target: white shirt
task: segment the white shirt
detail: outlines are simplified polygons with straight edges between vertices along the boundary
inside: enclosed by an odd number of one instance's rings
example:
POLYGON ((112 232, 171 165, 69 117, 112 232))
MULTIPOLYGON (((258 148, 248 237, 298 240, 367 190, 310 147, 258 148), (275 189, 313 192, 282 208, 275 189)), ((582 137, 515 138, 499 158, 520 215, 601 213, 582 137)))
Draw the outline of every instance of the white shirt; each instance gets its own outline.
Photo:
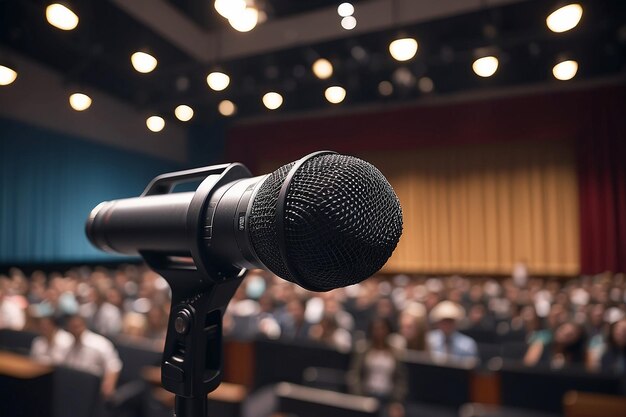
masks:
POLYGON ((366 354, 365 363, 367 370, 365 382, 366 391, 370 394, 381 395, 387 395, 393 390, 393 383, 392 379, 396 364, 395 358, 391 352, 383 350, 372 350, 366 354))
POLYGON ((54 365, 62 363, 65 359, 74 342, 74 337, 69 333, 61 329, 58 329, 53 338, 52 344, 49 343, 48 339, 43 336, 36 337, 32 343, 30 353, 32 358, 45 364, 54 365))
POLYGON ((5 299, 0 300, 0 328, 7 328, 15 330, 22 330, 25 324, 25 314, 23 310, 14 302, 7 297, 3 298, 5 299))
POLYGON ((107 338, 87 330, 85 330, 77 341, 72 346, 68 352, 64 363, 69 366, 100 376, 105 374, 119 372, 122 367, 122 363, 114 346, 107 338))

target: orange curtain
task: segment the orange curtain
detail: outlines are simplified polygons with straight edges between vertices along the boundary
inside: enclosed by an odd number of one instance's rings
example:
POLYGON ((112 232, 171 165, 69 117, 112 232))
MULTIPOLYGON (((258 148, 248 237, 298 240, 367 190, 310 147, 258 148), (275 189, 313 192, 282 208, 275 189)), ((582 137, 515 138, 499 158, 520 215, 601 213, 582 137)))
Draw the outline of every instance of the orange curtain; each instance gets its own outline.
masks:
POLYGON ((404 232, 399 245, 385 268, 386 272, 499 274, 509 274, 515 262, 525 260, 532 274, 559 275, 573 275, 579 272, 579 241, 578 194, 574 152, 571 144, 558 142, 547 143, 528 142, 516 144, 448 147, 444 149, 425 149, 418 152, 360 155, 365 159, 372 162, 385 174, 396 191, 402 204, 404 219, 404 232))

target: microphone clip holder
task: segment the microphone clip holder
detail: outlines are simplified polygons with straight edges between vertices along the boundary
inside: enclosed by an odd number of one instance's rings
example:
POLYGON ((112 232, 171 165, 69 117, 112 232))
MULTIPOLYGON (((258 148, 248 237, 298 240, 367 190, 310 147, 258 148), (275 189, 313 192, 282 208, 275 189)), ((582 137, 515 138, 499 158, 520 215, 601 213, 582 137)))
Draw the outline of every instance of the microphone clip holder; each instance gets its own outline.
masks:
POLYGON ((174 415, 178 417, 207 417, 207 394, 217 388, 222 379, 222 317, 228 304, 244 277, 247 271, 212 258, 203 247, 210 244, 205 230, 207 217, 213 214, 208 202, 212 193, 223 185, 238 179, 250 177, 250 173, 243 165, 234 163, 164 174, 155 178, 148 186, 142 196, 171 193, 176 184, 202 180, 195 193, 187 212, 187 225, 190 232, 189 250, 185 253, 139 252, 148 265, 168 282, 172 292, 171 309, 169 317, 165 345, 161 363, 161 380, 164 388, 176 395, 174 415))

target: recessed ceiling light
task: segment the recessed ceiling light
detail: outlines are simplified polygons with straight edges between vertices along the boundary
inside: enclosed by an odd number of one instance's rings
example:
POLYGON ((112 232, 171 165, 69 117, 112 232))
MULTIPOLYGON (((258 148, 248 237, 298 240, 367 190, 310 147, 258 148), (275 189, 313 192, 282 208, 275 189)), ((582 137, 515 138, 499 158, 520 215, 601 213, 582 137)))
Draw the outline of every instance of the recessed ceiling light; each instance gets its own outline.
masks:
POLYGON ((275 92, 268 92, 263 96, 262 100, 265 107, 271 110, 273 110, 277 109, 281 106, 283 102, 283 98, 279 93, 275 92))
POLYGON ((92 103, 92 98, 87 95, 83 93, 77 92, 70 95, 69 100, 70 105, 74 110, 79 111, 83 111, 89 108, 92 103))
POLYGON ((333 72, 333 67, 330 61, 323 58, 319 58, 313 63, 312 68, 313 72, 317 78, 322 79, 326 79, 332 76, 333 72))
POLYGON ((572 4, 569 4, 558 9, 549 15, 546 19, 546 24, 551 31, 558 33, 564 32, 572 29, 578 25, 582 17, 583 9, 581 5, 576 3, 572 4))
POLYGON ((0 65, 0 84, 1 86, 5 86, 10 84, 14 82, 18 75, 16 71, 9 67, 8 66, 0 65))
POLYGON ((325 91, 325 98, 331 103, 336 104, 341 103, 345 99, 346 95, 346 91, 343 87, 339 86, 330 86, 325 91))
POLYGON ((393 41, 389 44, 389 51, 393 58, 399 61, 405 61, 409 60, 415 56, 417 52, 418 48, 418 44, 416 40, 412 38, 403 38, 401 39, 397 39, 393 41))
POLYGON ((351 3, 347 2, 344 2, 339 5, 337 9, 339 16, 343 17, 352 16, 354 13, 354 7, 351 3))
POLYGON ((223 100, 219 103, 218 108, 218 110, 221 115, 228 117, 234 115, 236 112, 236 106, 232 101, 228 100, 223 100))
POLYGON ((214 71, 208 75, 206 80, 209 87, 215 91, 221 91, 227 88, 230 82, 230 77, 226 74, 218 71, 214 71))
POLYGON ((473 70, 479 77, 489 77, 493 75, 497 71, 499 63, 498 59, 494 56, 487 56, 476 59, 472 65, 473 70))
POLYGON ((357 24, 356 18, 353 16, 347 16, 342 18, 341 22, 341 26, 346 30, 351 30, 355 28, 357 24))
POLYGON ((175 108, 175 116, 181 121, 185 122, 189 121, 193 117, 194 113, 193 109, 190 106, 181 104, 175 108))
POLYGON ((578 65, 577 61, 573 60, 567 60, 559 63, 554 66, 552 71, 555 78, 562 81, 566 81, 572 79, 576 74, 578 69, 578 65))
POLYGON ((76 28, 79 22, 78 16, 70 9, 66 6, 58 3, 54 3, 46 7, 46 18, 49 23, 59 29, 68 31, 76 28))
POLYGON ((156 67, 158 62, 155 57, 145 52, 138 51, 131 55, 131 64, 135 70, 141 73, 149 73, 153 71, 156 67))
POLYGON ((247 7, 242 11, 236 14, 229 18, 229 22, 231 26, 236 30, 240 32, 248 32, 255 28, 259 20, 259 11, 254 7, 247 7))
POLYGON ((151 116, 147 118, 146 123, 146 127, 153 132, 159 132, 164 128, 165 124, 165 122, 163 118, 158 116, 151 116))

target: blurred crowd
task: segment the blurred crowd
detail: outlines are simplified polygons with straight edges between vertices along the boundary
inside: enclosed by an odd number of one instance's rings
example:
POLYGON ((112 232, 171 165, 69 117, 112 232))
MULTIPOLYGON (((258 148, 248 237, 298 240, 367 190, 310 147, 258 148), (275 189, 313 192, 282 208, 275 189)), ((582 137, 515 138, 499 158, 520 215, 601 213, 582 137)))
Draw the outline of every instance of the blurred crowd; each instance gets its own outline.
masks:
MULTIPOLYGON (((523 266, 509 278, 391 276, 376 276, 357 285, 324 293, 313 293, 262 271, 251 271, 237 291, 224 316, 224 332, 227 337, 246 340, 261 337, 323 344, 344 352, 353 352, 353 365, 349 383, 352 391, 389 399, 403 397, 402 371, 397 359, 405 352, 420 352, 436 361, 477 362, 480 356, 481 345, 475 335, 494 334, 493 340, 504 338, 519 340, 524 344, 523 361, 527 366, 546 365, 554 368, 578 367, 593 371, 626 373, 626 277, 622 274, 605 274, 568 279, 546 279, 529 277, 523 266)), ((74 268, 62 274, 35 271, 28 277, 16 268, 0 278, 0 327, 35 331, 40 334, 33 344, 31 352, 36 359, 53 364, 64 363, 102 376, 105 397, 114 390, 116 374, 122 365, 110 340, 121 340, 145 344, 161 349, 164 343, 170 302, 170 291, 165 279, 143 266, 127 265, 116 269, 96 268, 74 268)))

